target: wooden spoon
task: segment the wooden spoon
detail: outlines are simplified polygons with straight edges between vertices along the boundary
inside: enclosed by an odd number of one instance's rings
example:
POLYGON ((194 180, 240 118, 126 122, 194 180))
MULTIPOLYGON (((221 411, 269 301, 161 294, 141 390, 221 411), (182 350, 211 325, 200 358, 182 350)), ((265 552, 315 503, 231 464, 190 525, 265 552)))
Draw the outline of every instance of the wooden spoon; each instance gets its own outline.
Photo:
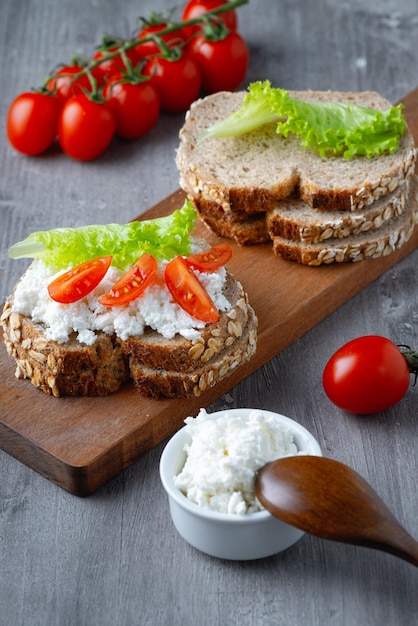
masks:
POLYGON ((279 459, 268 464, 259 470, 256 480, 256 494, 260 501, 269 512, 280 519, 311 534, 323 538, 382 550, 418 566, 418 543, 401 526, 394 516, 368 483, 357 473, 346 465, 328 458, 316 456, 299 455, 279 459))

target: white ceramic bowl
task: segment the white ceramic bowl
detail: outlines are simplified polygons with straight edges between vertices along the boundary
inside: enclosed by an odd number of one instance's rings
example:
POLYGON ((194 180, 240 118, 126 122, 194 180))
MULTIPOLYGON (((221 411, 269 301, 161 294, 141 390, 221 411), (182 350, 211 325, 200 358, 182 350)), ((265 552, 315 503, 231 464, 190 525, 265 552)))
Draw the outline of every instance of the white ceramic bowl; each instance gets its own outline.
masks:
MULTIPOLYGON (((274 555, 288 548, 295 543, 303 536, 304 532, 281 521, 273 516, 267 511, 263 511, 242 515, 220 513, 202 508, 192 502, 175 486, 174 478, 182 469, 186 460, 185 444, 191 440, 184 426, 168 442, 162 454, 160 462, 160 475, 162 483, 168 495, 170 512, 175 527, 181 536, 190 544, 201 551, 215 557, 234 560, 249 560, 262 558, 274 555)), ((262 414, 274 416, 281 423, 291 428, 297 448, 313 455, 322 456, 321 449, 316 439, 304 427, 288 417, 262 409, 262 414)), ((213 419, 225 414, 246 417, 255 409, 231 409, 210 414, 213 419)))

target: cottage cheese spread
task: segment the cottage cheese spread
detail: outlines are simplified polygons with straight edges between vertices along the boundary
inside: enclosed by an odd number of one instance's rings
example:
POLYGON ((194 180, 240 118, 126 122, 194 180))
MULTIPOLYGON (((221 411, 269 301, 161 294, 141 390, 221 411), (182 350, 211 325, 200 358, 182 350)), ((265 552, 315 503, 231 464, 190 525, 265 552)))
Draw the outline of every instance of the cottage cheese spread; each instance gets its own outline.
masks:
MULTIPOLYGON (((110 267, 103 280, 86 298, 71 304, 61 304, 52 300, 49 296, 47 286, 53 279, 64 271, 56 272, 40 260, 35 260, 28 269, 16 286, 13 299, 13 311, 31 317, 34 322, 39 322, 45 325, 44 333, 47 340, 65 343, 74 331, 77 335, 78 341, 91 346, 96 340, 95 331, 102 331, 108 334, 115 334, 124 341, 127 337, 143 334, 145 327, 151 327, 166 338, 171 338, 178 333, 190 340, 198 338, 205 324, 186 313, 172 298, 163 281, 150 286, 141 297, 124 306, 118 307, 107 307, 99 304, 98 298, 110 289, 122 275, 121 271, 114 267, 110 267)), ((222 292, 226 276, 226 269, 222 266, 218 271, 211 273, 200 273, 199 277, 220 312, 230 309, 230 304, 222 292)), ((162 273, 166 263, 162 262, 159 267, 162 273)))
POLYGON ((214 418, 202 408, 196 418, 186 418, 185 423, 192 442, 185 446, 187 457, 184 467, 174 480, 177 487, 194 503, 204 508, 224 513, 243 514, 260 511, 264 508, 255 496, 255 476, 257 471, 267 463, 281 457, 295 455, 303 452, 298 450, 290 429, 279 423, 274 417, 257 410, 251 411, 248 417, 232 416, 227 413, 214 418))

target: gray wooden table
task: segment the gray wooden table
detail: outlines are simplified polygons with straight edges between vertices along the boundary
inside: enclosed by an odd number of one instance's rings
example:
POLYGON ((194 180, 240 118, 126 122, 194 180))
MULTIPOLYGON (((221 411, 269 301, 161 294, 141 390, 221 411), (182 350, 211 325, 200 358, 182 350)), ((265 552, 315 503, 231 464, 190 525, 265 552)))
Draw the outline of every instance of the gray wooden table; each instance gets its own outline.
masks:
MULTIPOLYGON (((327 542, 308 536, 284 554, 256 562, 224 562, 201 554, 184 542, 173 528, 157 470, 163 443, 92 496, 83 500, 67 493, 0 450, 0 623, 4 625, 74 626, 147 625, 157 626, 292 625, 413 625, 418 619, 418 573, 412 566, 383 553, 327 542)), ((56 63, 69 60, 74 53, 90 54, 104 32, 127 36, 140 16, 165 7, 164 1, 62 0, 0 0, 1 117, 0 184, 0 286, 2 302, 27 264, 7 259, 7 248, 30 232, 64 225, 75 226, 97 222, 128 221, 179 188, 174 156, 183 115, 163 115, 153 133, 133 144, 117 143, 101 158, 88 164, 72 161, 59 153, 30 160, 11 150, 4 138, 4 124, 9 103, 18 93, 38 84, 56 63)), ((379 333, 405 344, 418 346, 418 251, 408 257, 208 409, 255 406, 280 412, 300 421, 318 437, 325 454, 349 464, 367 478, 412 533, 418 537, 417 441, 418 431, 418 389, 411 388, 399 406, 371 418, 348 417, 329 404, 323 393, 320 374, 329 355, 344 342, 360 334, 379 333)), ((239 11, 240 29, 251 47, 251 63, 247 81, 269 78, 274 85, 292 89, 375 89, 394 102, 418 86, 418 8, 416 0, 252 0, 239 11)))

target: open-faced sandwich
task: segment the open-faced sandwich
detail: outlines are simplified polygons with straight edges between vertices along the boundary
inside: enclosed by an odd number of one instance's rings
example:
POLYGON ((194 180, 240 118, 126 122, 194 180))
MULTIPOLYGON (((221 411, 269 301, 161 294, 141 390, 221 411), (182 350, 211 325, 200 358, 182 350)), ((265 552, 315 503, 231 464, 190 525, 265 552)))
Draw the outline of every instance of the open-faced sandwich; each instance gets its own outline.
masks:
POLYGON ((227 269, 226 264, 232 253, 230 246, 223 243, 212 248, 205 241, 192 237, 197 213, 187 201, 184 206, 169 216, 148 221, 58 229, 34 233, 11 248, 8 253, 14 258, 30 257, 34 259, 6 302, 1 319, 5 344, 9 354, 16 360, 16 377, 29 379, 35 386, 54 396, 107 395, 115 391, 125 382, 131 380, 143 395, 153 397, 181 397, 196 396, 226 377, 255 353, 257 334, 257 319, 242 286, 227 269))
POLYGON ((355 261, 383 256, 402 246, 412 236, 418 211, 414 140, 399 105, 394 107, 376 92, 303 91, 291 92, 273 87, 266 81, 251 84, 247 92, 219 92, 197 101, 191 107, 181 130, 177 159, 181 185, 205 224, 214 232, 244 245, 270 242, 276 255, 312 266, 337 262, 355 261))

